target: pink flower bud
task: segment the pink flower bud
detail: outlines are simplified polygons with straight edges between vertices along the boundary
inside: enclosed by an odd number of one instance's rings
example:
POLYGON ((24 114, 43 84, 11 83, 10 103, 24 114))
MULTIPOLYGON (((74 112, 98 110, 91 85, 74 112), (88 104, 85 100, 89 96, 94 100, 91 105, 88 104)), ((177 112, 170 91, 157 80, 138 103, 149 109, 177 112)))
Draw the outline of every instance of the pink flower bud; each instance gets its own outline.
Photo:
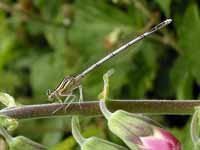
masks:
POLYGON ((106 107, 105 102, 101 101, 100 102, 100 107, 103 114, 106 118, 108 121, 108 126, 110 130, 111 131, 121 139, 122 139, 127 146, 132 150, 182 150, 181 145, 179 141, 168 131, 160 127, 160 126, 150 119, 144 116, 136 114, 129 113, 125 111, 121 110, 118 110, 113 113, 110 112, 106 107))
POLYGON ((181 146, 180 142, 168 131, 158 127, 152 126, 153 130, 153 135, 144 137, 140 137, 141 142, 142 140, 142 144, 141 148, 145 149, 146 150, 180 150, 182 149, 181 146))

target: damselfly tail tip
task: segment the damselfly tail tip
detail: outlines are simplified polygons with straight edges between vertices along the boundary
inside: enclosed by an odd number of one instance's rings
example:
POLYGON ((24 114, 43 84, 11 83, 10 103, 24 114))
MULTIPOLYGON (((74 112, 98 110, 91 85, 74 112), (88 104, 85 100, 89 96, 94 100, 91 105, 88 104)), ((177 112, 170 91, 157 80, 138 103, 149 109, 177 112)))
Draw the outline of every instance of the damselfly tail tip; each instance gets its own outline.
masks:
POLYGON ((166 26, 172 22, 172 19, 166 19, 166 20, 157 25, 153 28, 152 27, 152 31, 156 31, 166 26))
POLYGON ((166 24, 166 25, 170 24, 172 21, 172 19, 167 19, 164 21, 166 24))

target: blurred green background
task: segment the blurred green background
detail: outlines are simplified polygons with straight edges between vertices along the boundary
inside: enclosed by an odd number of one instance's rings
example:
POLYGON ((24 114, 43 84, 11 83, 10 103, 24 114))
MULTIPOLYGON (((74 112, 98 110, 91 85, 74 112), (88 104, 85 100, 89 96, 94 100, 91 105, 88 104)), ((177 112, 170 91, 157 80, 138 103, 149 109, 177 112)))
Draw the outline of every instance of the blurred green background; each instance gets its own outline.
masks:
MULTIPOLYGON (((116 57, 88 75, 83 82, 84 100, 96 100, 98 95, 102 89, 103 83, 102 77, 105 72, 111 68, 115 68, 115 73, 111 78, 111 89, 110 98, 117 99, 198 99, 200 88, 200 34, 199 1, 189 0, 92 0, 0 0, 0 91, 8 93, 16 98, 18 103, 27 104, 49 103, 46 94, 47 89, 53 89, 63 78, 66 75, 78 74, 90 65, 98 60, 126 41, 147 30, 154 25, 168 18, 172 18, 173 22, 168 27, 133 46, 126 52, 116 57)), ((18 129, 12 135, 17 135, 21 134, 50 147, 56 150, 69 150, 80 149, 71 136, 70 121, 70 117, 59 118, 21 121, 18 129)), ((184 145, 184 149, 191 149, 192 145, 190 138, 189 130, 190 116, 152 116, 174 133, 184 145)), ((85 136, 95 135, 117 143, 122 142, 108 131, 104 118, 98 117, 91 118, 83 118, 81 123, 82 131, 85 136)))

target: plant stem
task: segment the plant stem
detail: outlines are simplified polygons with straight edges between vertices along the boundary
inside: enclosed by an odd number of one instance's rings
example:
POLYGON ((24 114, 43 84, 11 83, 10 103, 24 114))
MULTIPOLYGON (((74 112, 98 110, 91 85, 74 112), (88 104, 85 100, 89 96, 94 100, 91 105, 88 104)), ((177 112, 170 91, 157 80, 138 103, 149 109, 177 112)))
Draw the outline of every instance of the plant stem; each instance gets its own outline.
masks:
MULTIPOLYGON (((188 115, 193 113, 194 111, 194 107, 200 106, 200 100, 116 100, 112 101, 107 101, 106 104, 108 108, 110 111, 114 111, 120 109, 134 113, 154 114, 157 115, 165 114, 176 115, 188 115)), ((94 101, 92 102, 84 102, 79 105, 79 103, 73 103, 69 106, 67 110, 65 112, 65 107, 64 107, 55 113, 53 113, 55 110, 61 107, 61 105, 67 106, 69 104, 49 104, 31 105, 14 108, 12 108, 4 109, 0 111, 0 115, 5 115, 13 118, 20 119, 41 118, 46 117, 65 116, 79 115, 86 116, 91 116, 100 115, 101 113, 99 106, 99 101, 94 101)))
POLYGON ((112 113, 107 109, 106 105, 106 101, 102 100, 100 100, 100 107, 101 111, 107 120, 111 117, 112 113))
POLYGON ((133 3, 138 10, 140 10, 140 12, 141 12, 146 16, 150 18, 151 17, 151 13, 150 12, 143 3, 139 0, 132 0, 133 3))

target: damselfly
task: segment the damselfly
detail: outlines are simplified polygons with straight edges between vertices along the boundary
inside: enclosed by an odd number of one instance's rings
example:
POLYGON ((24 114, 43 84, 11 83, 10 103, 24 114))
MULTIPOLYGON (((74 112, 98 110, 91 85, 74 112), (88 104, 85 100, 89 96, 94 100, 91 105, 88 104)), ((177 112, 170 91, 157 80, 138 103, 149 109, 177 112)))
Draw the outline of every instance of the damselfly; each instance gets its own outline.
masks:
POLYGON ((166 26, 172 22, 172 19, 167 19, 154 27, 149 31, 146 32, 133 39, 127 43, 115 50, 109 54, 92 65, 79 74, 75 76, 66 76, 54 90, 52 91, 49 89, 47 92, 48 98, 51 99, 56 98, 60 101, 61 101, 60 97, 67 97, 65 101, 65 102, 68 101, 69 97, 74 97, 74 95, 72 94, 75 89, 79 88, 80 92, 80 98, 79 102, 83 100, 82 95, 81 81, 85 76, 96 68, 100 66, 105 62, 109 60, 116 55, 117 55, 121 52, 127 49, 127 48, 141 40, 147 36, 148 36, 162 28, 166 26))

